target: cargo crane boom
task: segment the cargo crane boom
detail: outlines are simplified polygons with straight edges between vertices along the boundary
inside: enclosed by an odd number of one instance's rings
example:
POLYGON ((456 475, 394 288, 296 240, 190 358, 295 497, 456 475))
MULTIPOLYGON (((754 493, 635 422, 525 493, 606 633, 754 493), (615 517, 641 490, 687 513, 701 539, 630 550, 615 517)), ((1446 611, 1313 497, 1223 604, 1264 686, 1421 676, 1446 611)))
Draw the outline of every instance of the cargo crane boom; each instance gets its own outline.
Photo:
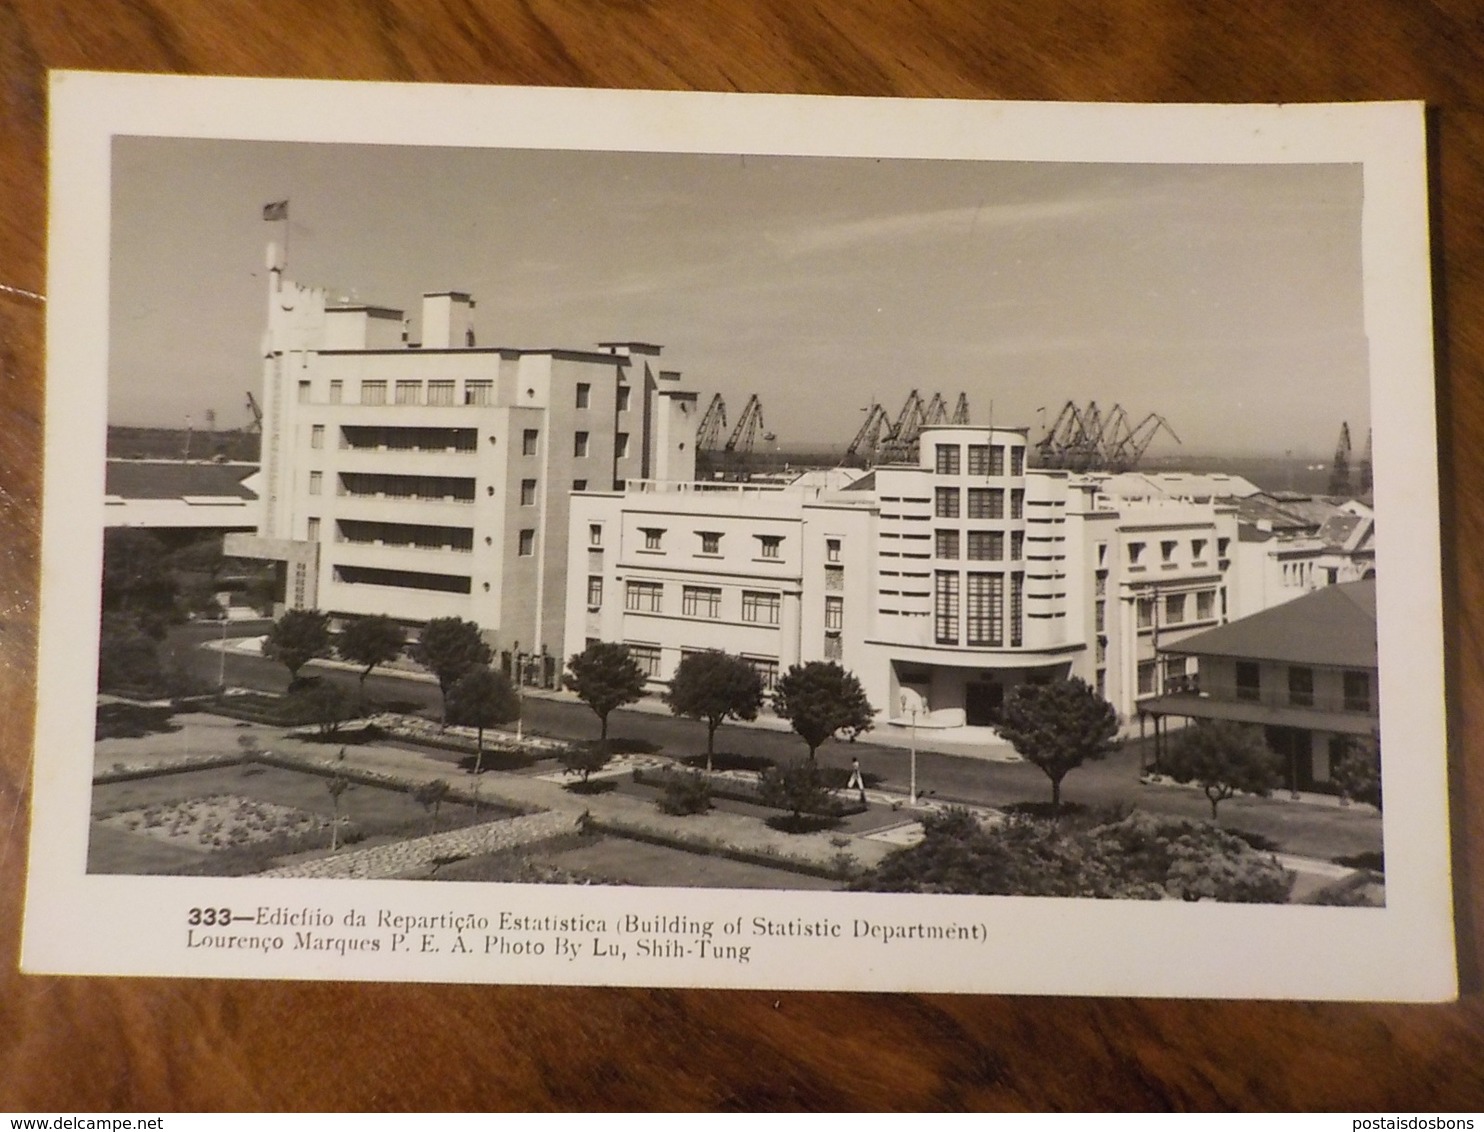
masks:
POLYGON ((715 451, 720 443, 722 433, 727 429, 727 420, 725 402, 720 392, 714 394, 698 426, 696 444, 698 450, 704 452, 715 451))
POLYGON ((747 455, 752 452, 757 434, 763 434, 766 439, 773 435, 766 432, 762 408, 758 395, 754 393, 749 398, 725 446, 726 453, 734 453, 741 446, 743 454, 747 455))

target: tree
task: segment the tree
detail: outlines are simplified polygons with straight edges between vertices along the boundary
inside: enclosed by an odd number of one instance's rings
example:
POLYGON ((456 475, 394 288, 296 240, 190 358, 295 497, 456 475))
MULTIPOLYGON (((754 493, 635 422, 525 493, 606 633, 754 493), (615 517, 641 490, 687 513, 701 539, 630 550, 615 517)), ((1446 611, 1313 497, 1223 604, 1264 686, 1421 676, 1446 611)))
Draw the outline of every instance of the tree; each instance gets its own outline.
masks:
MULTIPOLYGON (((340 820, 340 803, 341 797, 349 787, 350 781, 339 764, 326 783, 326 788, 332 799, 332 819, 330 852, 335 852, 338 847, 338 839, 340 820)), ((345 757, 345 748, 342 747, 338 758, 342 764, 345 757)))
POLYGON ((1217 820, 1219 804, 1239 791, 1266 798, 1281 780, 1282 767, 1279 759, 1267 746, 1258 727, 1216 719, 1194 723, 1186 728, 1163 759, 1163 765, 1172 778, 1181 783, 1194 782, 1202 788, 1210 804, 1212 822, 1217 820))
POLYGON ((99 687, 103 689, 153 689, 161 682, 162 671, 156 638, 145 629, 133 614, 106 611, 101 618, 98 673, 99 687))
POLYGON ((1083 680, 1074 677, 1041 684, 1023 684, 1015 688, 1005 700, 998 732, 1024 757, 1043 771, 1051 781, 1053 810, 1060 810, 1060 784, 1067 773, 1086 762, 1100 760, 1117 749, 1118 720, 1114 708, 1083 680))
POLYGON ((568 662, 568 671, 563 678, 564 686, 573 691, 593 710, 600 720, 600 746, 606 748, 608 716, 614 709, 641 699, 647 677, 624 645, 606 642, 593 642, 581 653, 573 655, 568 662))
POLYGON ((581 782, 584 787, 588 786, 591 773, 602 769, 610 760, 610 754, 605 740, 601 740, 595 743, 571 743, 559 751, 558 760, 568 773, 580 773, 582 777, 581 782))
POLYGON ((102 607, 105 612, 133 614, 147 633, 158 639, 163 638, 165 626, 175 617, 175 605, 178 589, 177 580, 167 561, 167 555, 159 539, 148 532, 137 528, 110 528, 105 532, 102 589, 102 607))
POLYGON ((418 641, 408 650, 412 658, 436 675, 443 699, 443 722, 446 726, 449 691, 459 678, 471 669, 489 664, 492 658, 491 650, 483 639, 478 624, 454 616, 430 620, 423 629, 418 641))
POLYGON ((447 781, 440 779, 433 779, 414 789, 414 797, 431 815, 430 819, 429 836, 435 831, 440 808, 450 789, 447 781))
POLYGON ((357 697, 345 688, 327 679, 302 682, 288 697, 288 707, 295 721, 309 722, 317 725, 321 736, 331 737, 337 734, 341 725, 357 715, 357 697))
POLYGON ((741 658, 718 651, 685 654, 676 670, 665 698, 673 714, 705 721, 708 726, 706 771, 712 770, 715 733, 725 719, 755 720, 763 699, 762 681, 757 672, 741 658))
POLYGON ((300 670, 309 660, 330 655, 331 649, 328 614, 317 610, 296 609, 286 611, 271 627, 264 644, 263 655, 284 664, 291 676, 291 686, 298 683, 300 670))
POLYGON ((809 759, 793 761, 780 767, 769 767, 759 779, 759 795, 764 804, 789 811, 797 828, 805 813, 814 814, 824 813, 833 794, 825 781, 823 772, 811 755, 809 759))
POLYGON ((359 679, 361 697, 364 701, 364 682, 376 666, 394 660, 400 656, 405 645, 405 635, 402 627, 385 614, 357 618, 348 623, 340 633, 336 646, 337 653, 344 660, 364 666, 359 679))
POLYGON ((793 728, 807 743, 811 763, 815 758, 817 749, 827 738, 842 733, 850 739, 871 729, 875 712, 857 678, 836 662, 814 661, 801 666, 794 664, 778 682, 774 688, 773 710, 780 717, 790 721, 793 728))
POLYGON ((486 666, 480 666, 465 673, 450 689, 447 700, 447 717, 449 722, 462 726, 473 726, 477 728, 475 775, 482 773, 483 729, 516 719, 520 712, 519 699, 508 678, 486 666))
POLYGON ((1382 805, 1381 760, 1379 735, 1374 732, 1369 736, 1352 736, 1345 739, 1345 751, 1334 769, 1334 781, 1344 797, 1371 804, 1381 811, 1382 805))

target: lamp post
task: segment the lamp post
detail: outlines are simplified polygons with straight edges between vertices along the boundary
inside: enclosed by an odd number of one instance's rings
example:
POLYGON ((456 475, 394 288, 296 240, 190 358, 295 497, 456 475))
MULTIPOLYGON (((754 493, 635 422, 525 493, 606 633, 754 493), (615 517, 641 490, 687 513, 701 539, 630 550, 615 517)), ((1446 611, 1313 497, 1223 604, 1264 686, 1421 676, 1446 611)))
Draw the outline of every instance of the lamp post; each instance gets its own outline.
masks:
POLYGON ((902 710, 910 715, 911 723, 909 754, 909 805, 915 806, 917 801, 916 772, 916 732, 918 709, 916 697, 903 693, 901 697, 902 710))
POLYGON ((225 693, 225 668, 227 641, 228 610, 224 608, 221 612, 221 632, 219 652, 219 679, 218 684, 220 692, 225 693))

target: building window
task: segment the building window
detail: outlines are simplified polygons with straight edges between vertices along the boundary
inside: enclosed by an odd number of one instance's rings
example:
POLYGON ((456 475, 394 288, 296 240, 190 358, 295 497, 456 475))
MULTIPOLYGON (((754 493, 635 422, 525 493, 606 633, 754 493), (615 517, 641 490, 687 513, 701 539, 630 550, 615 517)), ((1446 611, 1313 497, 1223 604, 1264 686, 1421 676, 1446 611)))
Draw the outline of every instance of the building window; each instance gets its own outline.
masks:
POLYGON ((1229 546, 1230 542, 1230 538, 1221 538, 1217 539, 1218 555, 1222 559, 1228 557, 1229 546))
POLYGON ((957 560, 960 556, 960 539, 959 532, 955 530, 937 530, 935 534, 935 554, 936 558, 957 560))
POLYGON ((381 381, 362 381, 360 387, 360 402, 364 405, 386 405, 387 383, 382 379, 381 381))
POLYGON ((599 524, 589 524, 589 546, 601 547, 602 543, 602 526, 599 524))
POLYGON ((615 438, 615 457, 621 459, 629 458, 629 452, 630 434, 625 432, 618 432, 615 438))
POLYGON ((1024 597, 1024 574, 1018 572, 1011 575, 1010 618, 1010 646, 1021 647, 1023 643, 1024 597))
POLYGON ((572 482, 572 491, 577 492, 587 491, 588 483, 587 479, 574 479, 572 482))
POLYGON ((300 404, 305 404, 310 402, 311 398, 311 383, 308 381, 299 381, 297 387, 297 399, 300 404))
POLYGON ((1010 497, 1011 506, 1010 509, 1010 518, 1015 519, 1022 519, 1024 515, 1024 503, 1025 493, 1023 489, 1012 489, 1010 497))
POLYGON ((603 595, 603 577, 599 575, 589 575, 587 582, 587 604, 590 610, 595 610, 601 608, 603 595))
POLYGON ((450 406, 454 405, 455 382, 450 380, 433 380, 428 382, 428 392, 427 403, 431 406, 450 406))
POLYGON ((537 454, 539 437, 539 429, 524 429, 522 435, 522 456, 533 456, 537 454))
POLYGON ((470 380, 465 382, 464 393, 464 404, 475 406, 487 406, 491 404, 492 394, 492 382, 485 380, 470 380))
POLYGON ((840 631, 843 627, 843 597, 827 597, 825 598, 824 615, 824 623, 826 631, 840 631))
POLYGON ((662 549, 661 545, 664 529, 654 528, 640 528, 644 538, 644 550, 657 551, 662 549))
POLYGON ((988 445, 968 445, 967 473, 974 477, 984 477, 989 475, 990 459, 988 445))
POLYGON ((1288 667, 1288 678, 1289 700, 1290 705, 1308 707, 1314 704, 1314 674, 1312 669, 1307 667, 1288 667))
POLYGON ((994 476, 1003 476, 1005 472, 1005 447, 1001 445, 994 445, 991 450, 989 475, 994 476))
POLYGON ((661 582, 630 580, 626 586, 625 608, 630 611, 660 613, 663 586, 661 582))
POLYGON ((533 506, 536 502, 536 497, 537 481, 533 479, 522 479, 520 489, 520 504, 523 506, 533 506))
POLYGON ((1210 590, 1197 592, 1197 620, 1207 620, 1212 618, 1214 614, 1214 591, 1210 590))
POLYGON ((763 658, 744 656, 741 659, 750 666, 759 677, 765 692, 771 692, 777 683, 779 666, 777 660, 773 658, 763 658))
POLYGON ((949 571, 937 571, 935 577, 934 622, 936 644, 957 645, 959 638, 958 626, 960 611, 959 574, 949 571))
POLYGON ((1101 633, 1106 630, 1106 602, 1102 600, 1095 601, 1095 631, 1101 633))
POLYGON ((628 411, 630 407, 630 399, 631 387, 627 386, 619 386, 617 390, 617 411, 622 412, 628 411))
POLYGON ((979 561, 998 561, 1003 558, 1004 548, 1004 533, 999 531, 969 531, 967 538, 968 559, 979 561))
POLYGON ((1010 447, 1010 456, 1011 462, 1010 475, 1017 477, 1024 475, 1024 469, 1025 451, 1024 447, 1018 446, 1010 447))
POLYGON ((519 532, 518 541, 518 554, 522 557, 534 555, 535 533, 534 529, 523 529, 519 532))
POLYGON ((1013 531, 1011 534, 1011 551, 1010 556, 1011 560, 1018 561, 1024 558, 1024 549, 1025 535, 1023 531, 1013 531))
POLYGON ((589 433, 585 431, 577 431, 574 437, 574 458, 584 458, 588 456, 589 450, 589 433))
POLYGON ((742 621, 747 622, 774 625, 779 624, 781 605, 781 595, 777 593, 750 591, 744 591, 742 597, 742 621))
POLYGON ((776 559, 780 557, 782 536, 763 535, 758 537, 760 544, 760 553, 763 558, 776 559))
POLYGON ((322 449, 324 446, 325 426, 321 424, 314 424, 311 429, 311 448, 316 449, 322 449))
POLYGON ((1108 571, 1104 570, 1099 570, 1095 572, 1095 595, 1099 597, 1104 597, 1107 592, 1108 571))
POLYGON ((1258 701, 1261 697, 1260 668, 1256 662, 1238 660, 1235 664, 1235 686, 1236 698, 1240 700, 1258 701))
POLYGON ((660 671, 661 649, 656 645, 643 645, 626 643, 626 648, 630 657, 638 666, 647 679, 658 679, 660 671))
POLYGON ((1157 672, 1157 664, 1153 659, 1139 662, 1137 670, 1137 684, 1139 696, 1149 696, 1156 694, 1157 672))
POLYGON ((1191 543, 1192 561, 1198 563, 1204 559, 1207 545, 1207 540, 1203 539, 1193 539, 1191 543))
POLYGON ((420 403, 421 383, 416 381, 399 381, 395 383, 394 400, 397 405, 416 405, 420 403))
POLYGON ((693 586, 686 585, 683 590, 682 612, 685 616, 715 619, 720 617, 721 593, 720 588, 693 586))
POLYGON ((1186 594, 1172 594, 1165 597, 1165 624, 1174 625, 1183 623, 1185 619, 1186 607, 1186 594))
POLYGON ((313 471, 309 472, 308 489, 309 495, 318 495, 322 494, 323 474, 321 471, 313 471))
POLYGON ((307 520, 306 536, 308 541, 318 541, 320 535, 321 525, 321 520, 317 517, 309 517, 307 520))
POLYGON ((575 406, 578 409, 586 409, 590 407, 590 401, 591 387, 590 383, 582 382, 576 383, 575 406))
POLYGON ((940 475, 959 475, 961 470, 961 449, 959 445, 936 445, 935 472, 940 475))
POLYGON ((332 380, 329 384, 329 403, 337 405, 342 403, 343 397, 343 380, 332 380))
POLYGON ((1371 708, 1370 683, 1370 676, 1368 672, 1351 670, 1343 673, 1343 698, 1344 709, 1348 711, 1369 712, 1371 708))
POLYGON ((1149 597, 1138 597, 1136 601, 1136 624, 1139 629, 1151 628, 1154 623, 1154 612, 1155 606, 1154 599, 1149 597))
POLYGON ((1127 558, 1129 566, 1139 566, 1145 548, 1145 544, 1141 542, 1131 542, 1127 544, 1127 558))
POLYGON ((968 517, 972 519, 1002 519, 1004 515, 1004 490, 999 488, 969 488, 968 493, 968 517))
POLYGON ((1174 561, 1174 555, 1177 545, 1176 540, 1165 540, 1160 542, 1161 561, 1165 564, 1172 564, 1174 561))
POLYGON ((960 514, 960 489, 940 487, 935 489, 935 516, 941 518, 958 518, 960 514))
POLYGON ((715 555, 720 553, 720 546, 721 532, 698 532, 701 542, 701 554, 715 555))
POLYGON ((971 573, 967 577, 967 587, 965 604, 966 626, 966 643, 971 646, 986 646, 997 647, 1003 645, 1004 578, 1001 574, 971 573))
POLYGON ((826 552, 825 556, 827 562, 839 562, 841 558, 842 541, 837 538, 827 538, 825 545, 826 552))

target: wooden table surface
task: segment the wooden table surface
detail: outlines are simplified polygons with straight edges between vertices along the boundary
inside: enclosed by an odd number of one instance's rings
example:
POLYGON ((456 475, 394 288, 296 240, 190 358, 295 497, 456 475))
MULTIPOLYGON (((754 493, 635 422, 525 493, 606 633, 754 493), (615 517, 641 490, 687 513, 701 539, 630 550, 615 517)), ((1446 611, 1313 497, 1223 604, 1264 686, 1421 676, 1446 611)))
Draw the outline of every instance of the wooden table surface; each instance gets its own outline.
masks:
POLYGON ((0 291, 0 892, 0 1110, 694 1108, 1196 1108, 1390 1110, 1484 1107, 1484 1004, 1479 991, 1484 899, 1484 767, 1480 738, 1481 537, 1484 523, 1484 247, 1484 8, 1474 0, 1353 0, 1340 6, 1303 3, 1192 4, 1185 0, 993 4, 962 0, 607 0, 282 0, 269 4, 149 0, 8 0, 0 19, 0 284, 45 293, 46 69, 73 68, 325 78, 1008 99, 1247 102, 1422 98, 1432 106, 1442 460, 1451 649, 1453 828, 1462 1001, 1442 1007, 1306 1004, 30 978, 16 974, 26 847, 37 591, 44 302, 0 291))

